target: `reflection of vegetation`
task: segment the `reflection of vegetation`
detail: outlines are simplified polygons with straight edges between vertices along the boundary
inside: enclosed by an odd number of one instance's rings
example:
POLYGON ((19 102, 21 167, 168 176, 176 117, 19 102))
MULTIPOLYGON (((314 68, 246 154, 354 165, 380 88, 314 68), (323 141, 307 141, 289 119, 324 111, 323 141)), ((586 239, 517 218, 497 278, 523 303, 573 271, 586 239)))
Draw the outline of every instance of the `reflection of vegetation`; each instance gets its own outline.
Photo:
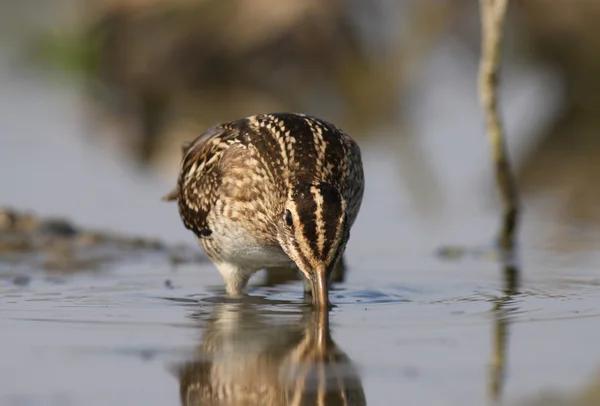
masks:
POLYGON ((225 304, 216 308, 215 317, 209 320, 202 341, 193 360, 178 368, 182 405, 206 405, 210 404, 283 406, 288 405, 365 405, 366 401, 360 379, 349 358, 336 346, 330 335, 327 314, 320 312, 305 311, 299 324, 296 317, 281 314, 275 315, 258 308, 241 304, 225 304))
POLYGON ((555 393, 548 392, 542 393, 535 397, 518 403, 519 406, 596 406, 600 405, 600 372, 598 372, 590 383, 575 393, 570 395, 562 395, 555 393))
POLYGON ((509 307, 512 303, 514 295, 518 294, 519 274, 519 270, 515 264, 512 255, 504 257, 503 272, 503 281, 504 283, 503 296, 496 300, 492 311, 494 319, 493 348, 490 377, 490 397, 492 401, 499 402, 501 398, 506 368, 507 348, 507 342, 509 331, 509 313, 515 309, 509 307))

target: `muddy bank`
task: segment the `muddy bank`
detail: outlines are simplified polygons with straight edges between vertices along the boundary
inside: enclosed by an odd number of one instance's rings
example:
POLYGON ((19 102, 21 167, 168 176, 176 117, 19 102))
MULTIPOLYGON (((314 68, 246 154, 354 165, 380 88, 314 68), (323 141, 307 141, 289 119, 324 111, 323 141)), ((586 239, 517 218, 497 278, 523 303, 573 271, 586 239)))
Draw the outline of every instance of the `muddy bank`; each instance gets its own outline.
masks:
POLYGON ((146 258, 172 265, 191 263, 200 263, 208 261, 199 248, 182 244, 170 245, 155 239, 121 235, 107 231, 82 228, 66 218, 42 217, 29 211, 6 207, 0 209, 0 273, 14 274, 16 283, 25 281, 27 272, 40 270, 56 273, 71 273, 85 271, 99 271, 116 263, 125 263, 146 258))

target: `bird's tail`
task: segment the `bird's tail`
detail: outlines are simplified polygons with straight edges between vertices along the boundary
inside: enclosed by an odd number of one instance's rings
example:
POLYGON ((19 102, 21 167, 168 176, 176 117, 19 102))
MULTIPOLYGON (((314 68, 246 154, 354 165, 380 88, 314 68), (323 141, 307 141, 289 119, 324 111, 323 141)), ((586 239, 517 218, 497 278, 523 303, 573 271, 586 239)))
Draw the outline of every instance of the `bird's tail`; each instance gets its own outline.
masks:
POLYGON ((165 195, 160 199, 163 201, 176 201, 178 197, 179 192, 179 188, 177 185, 172 191, 165 195))

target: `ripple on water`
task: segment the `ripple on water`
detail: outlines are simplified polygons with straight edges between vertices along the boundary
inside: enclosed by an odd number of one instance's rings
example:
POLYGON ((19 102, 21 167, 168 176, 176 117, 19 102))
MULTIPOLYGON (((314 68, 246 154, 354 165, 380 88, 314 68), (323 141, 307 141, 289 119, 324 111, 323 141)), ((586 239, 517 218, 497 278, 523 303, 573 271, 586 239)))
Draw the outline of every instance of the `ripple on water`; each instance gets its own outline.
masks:
POLYGON ((332 300, 338 304, 374 304, 411 302, 411 300, 407 299, 402 292, 396 292, 387 290, 371 289, 348 289, 350 290, 336 291, 331 292, 332 300))
MULTIPOLYGON (((184 306, 200 304, 216 305, 221 304, 233 304, 237 303, 244 304, 288 306, 304 306, 308 304, 308 297, 305 300, 301 285, 295 286, 289 284, 276 287, 255 287, 249 290, 248 294, 240 298, 227 297, 223 292, 209 292, 195 293, 183 296, 170 296, 161 298, 184 306)), ((378 304, 411 302, 410 296, 418 295, 421 289, 405 287, 394 287, 361 289, 336 287, 330 291, 330 299, 334 306, 358 304, 378 304)))

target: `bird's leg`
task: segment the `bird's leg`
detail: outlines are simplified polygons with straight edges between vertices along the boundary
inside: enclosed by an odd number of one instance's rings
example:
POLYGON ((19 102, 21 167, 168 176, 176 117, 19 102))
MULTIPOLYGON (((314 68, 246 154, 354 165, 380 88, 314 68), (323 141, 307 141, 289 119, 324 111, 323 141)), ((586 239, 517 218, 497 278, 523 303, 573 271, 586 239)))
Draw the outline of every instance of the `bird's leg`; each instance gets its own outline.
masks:
POLYGON ((345 281, 345 276, 347 268, 346 266, 345 259, 345 255, 342 255, 342 256, 339 260, 335 268, 334 268, 330 277, 330 285, 333 283, 341 283, 345 281))
POLYGON ((301 273, 301 277, 303 282, 304 298, 308 300, 312 300, 312 287, 311 282, 307 277, 302 274, 301 273))
MULTIPOLYGON (((298 280, 298 270, 294 268, 288 267, 270 267, 265 269, 266 271, 266 278, 264 284, 266 286, 273 286, 286 283, 290 281, 298 280)), ((304 278, 303 276, 300 277, 304 278)))
POLYGON ((224 262, 223 263, 215 264, 223 279, 226 287, 227 295, 234 297, 244 296, 244 290, 251 276, 256 271, 244 268, 232 263, 224 262))

